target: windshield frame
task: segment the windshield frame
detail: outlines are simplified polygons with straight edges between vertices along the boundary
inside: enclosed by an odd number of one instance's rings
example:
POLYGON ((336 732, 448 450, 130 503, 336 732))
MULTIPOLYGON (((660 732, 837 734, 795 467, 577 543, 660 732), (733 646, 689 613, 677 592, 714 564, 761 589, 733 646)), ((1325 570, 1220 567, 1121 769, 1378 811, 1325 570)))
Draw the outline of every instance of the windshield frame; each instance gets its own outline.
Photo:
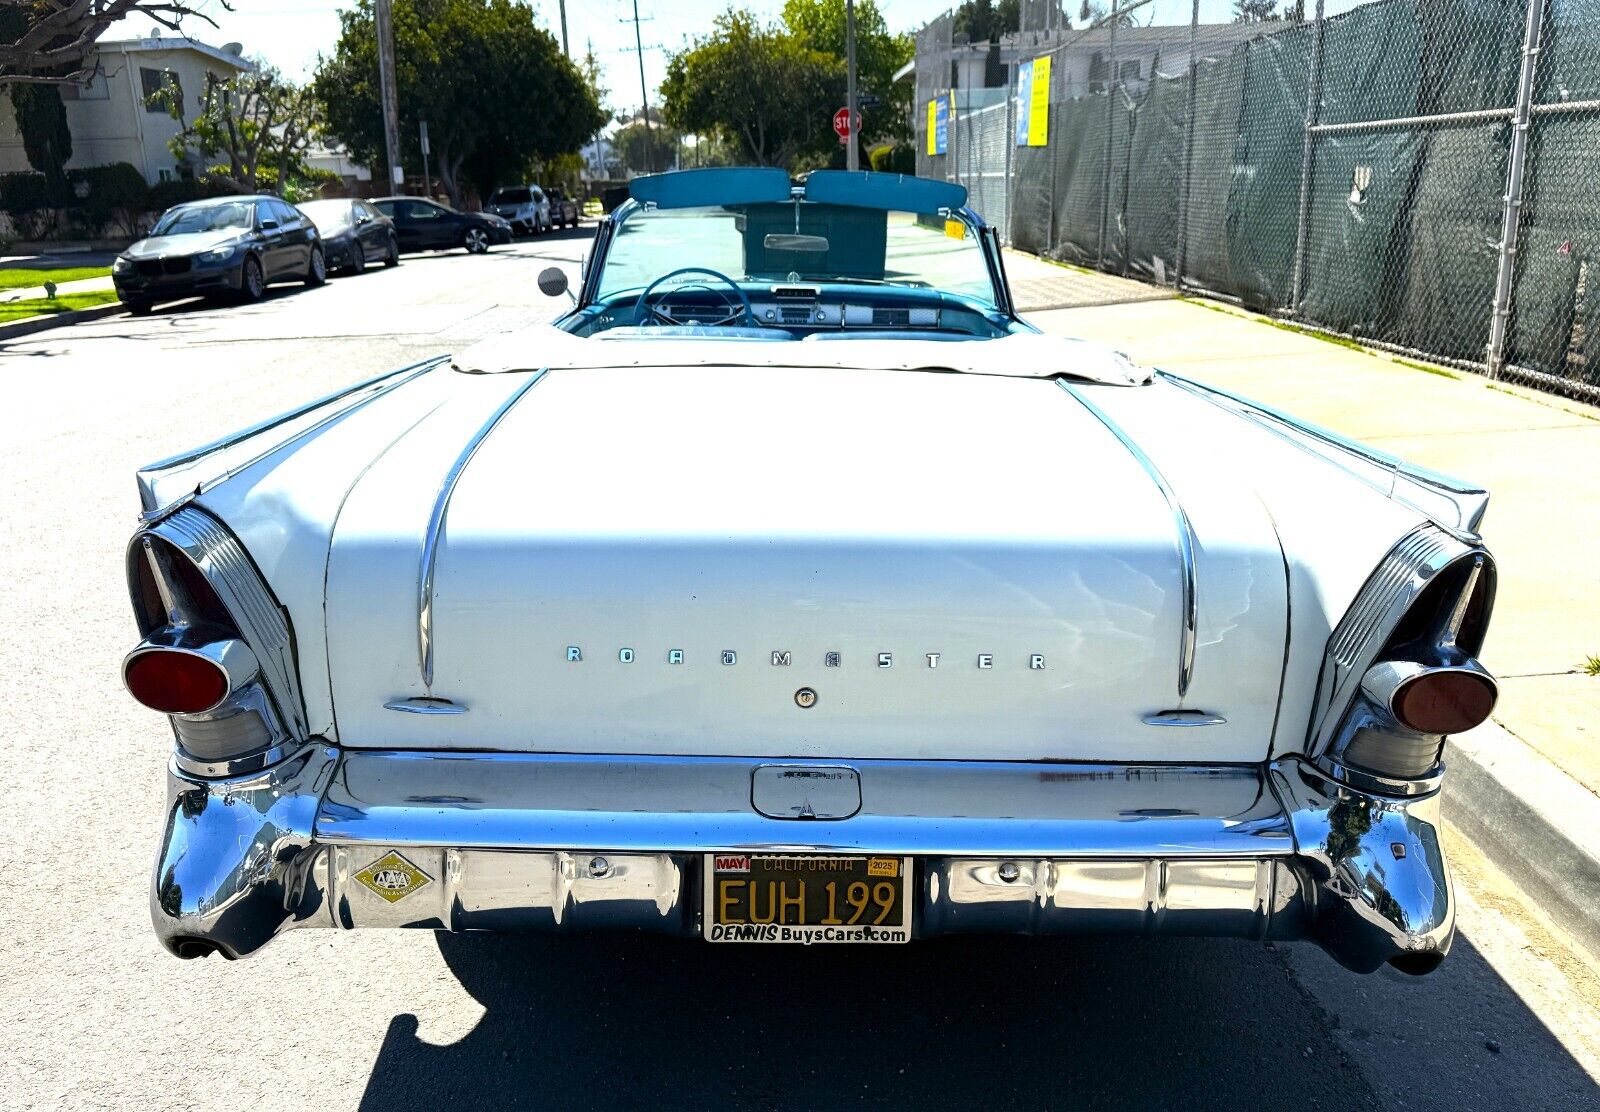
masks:
MULTIPOLYGON (((627 220, 640 213, 653 210, 655 206, 630 197, 602 220, 597 229, 593 248, 585 260, 581 284, 573 312, 579 312, 614 297, 601 298, 600 279, 617 232, 627 220)), ((974 238, 983 255, 993 294, 993 309, 1011 320, 1018 320, 1001 259, 998 231, 987 224, 970 206, 964 205, 959 208, 940 208, 935 215, 962 223, 974 238)), ((791 199, 799 203, 807 203, 802 186, 791 189, 791 199)), ((935 293, 966 299, 967 295, 935 288, 935 293)))

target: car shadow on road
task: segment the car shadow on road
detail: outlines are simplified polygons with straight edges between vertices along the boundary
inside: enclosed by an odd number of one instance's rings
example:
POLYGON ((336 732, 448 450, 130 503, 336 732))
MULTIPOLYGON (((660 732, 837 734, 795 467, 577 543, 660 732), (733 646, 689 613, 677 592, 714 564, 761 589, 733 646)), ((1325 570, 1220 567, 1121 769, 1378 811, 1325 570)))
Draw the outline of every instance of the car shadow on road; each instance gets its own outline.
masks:
MULTIPOLYGON (((439 935, 439 945, 452 972, 486 1010, 475 1029, 452 1046, 421 1042, 414 1015, 393 1019, 369 1078, 363 1109, 429 1109, 452 1105, 562 1109, 643 1105, 658 1108, 1012 1107, 1369 1109, 1380 1102, 1334 1034, 1341 1020, 1320 1007, 1292 975, 1282 947, 1224 940, 954 938, 877 949, 710 945, 650 937, 439 935)), ((1587 1074, 1463 938, 1432 981, 1381 975, 1362 979, 1364 1008, 1407 1011, 1458 983, 1462 1008, 1514 1012, 1522 1067, 1588 1092, 1587 1074)), ((1435 1005, 1447 1022, 1471 1022, 1452 1003, 1435 1005)))

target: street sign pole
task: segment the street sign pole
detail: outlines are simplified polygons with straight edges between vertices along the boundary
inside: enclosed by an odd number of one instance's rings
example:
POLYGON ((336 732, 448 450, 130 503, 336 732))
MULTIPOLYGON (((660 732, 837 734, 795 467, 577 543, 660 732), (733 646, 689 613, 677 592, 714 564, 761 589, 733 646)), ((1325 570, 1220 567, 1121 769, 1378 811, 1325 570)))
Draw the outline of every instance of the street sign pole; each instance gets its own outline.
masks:
POLYGON ((859 170, 859 132, 857 97, 855 8, 853 0, 845 0, 846 13, 847 93, 846 106, 851 127, 846 138, 847 169, 852 171, 859 170))
POLYGON ((425 189, 424 196, 432 198, 432 187, 429 166, 429 161, 431 153, 427 120, 419 120, 420 144, 425 189))

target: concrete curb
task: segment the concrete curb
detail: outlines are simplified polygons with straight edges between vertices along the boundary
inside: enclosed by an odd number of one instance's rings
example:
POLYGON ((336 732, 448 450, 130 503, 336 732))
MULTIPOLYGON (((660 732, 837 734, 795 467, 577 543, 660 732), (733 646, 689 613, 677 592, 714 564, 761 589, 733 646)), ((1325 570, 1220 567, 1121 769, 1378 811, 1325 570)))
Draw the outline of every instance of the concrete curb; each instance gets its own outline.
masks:
POLYGON ((1600 958, 1600 799, 1510 732, 1492 721, 1447 743, 1443 796, 1443 816, 1519 884, 1552 919, 1600 958))
POLYGON ((0 340, 25 336, 50 329, 111 316, 126 311, 126 306, 119 302, 113 302, 89 308, 27 318, 7 324, 0 324, 0 340))

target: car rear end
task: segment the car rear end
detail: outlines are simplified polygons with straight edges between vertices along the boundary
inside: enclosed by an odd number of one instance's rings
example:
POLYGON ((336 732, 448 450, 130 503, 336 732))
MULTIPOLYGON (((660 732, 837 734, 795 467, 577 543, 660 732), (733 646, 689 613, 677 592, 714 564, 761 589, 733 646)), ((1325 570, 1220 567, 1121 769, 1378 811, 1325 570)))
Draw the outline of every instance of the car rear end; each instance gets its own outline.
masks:
MULTIPOLYGON (((1287 660, 1292 576, 1281 546, 1294 522, 1271 520, 1252 490, 1184 498, 1207 544, 1186 551, 1168 495, 1083 398, 1054 382, 957 375, 903 375, 710 368, 476 376, 451 393, 427 378, 331 433, 301 466, 328 486, 342 460, 371 460, 340 485, 326 537, 286 538, 253 509, 308 498, 291 476, 269 472, 153 515, 128 552, 142 640, 124 668, 136 697, 171 717, 178 741, 151 906, 159 937, 179 956, 247 955, 287 928, 392 926, 509 930, 645 929, 715 942, 896 943, 952 932, 1185 934, 1316 941, 1351 969, 1431 970, 1449 949, 1455 923, 1436 810, 1442 736, 1486 715, 1494 685, 1475 664, 1493 595, 1494 565, 1482 547, 1345 483, 1323 493, 1399 526, 1391 538, 1346 545, 1357 576, 1304 668, 1287 660), (1022 475, 1095 475, 1094 483, 994 484, 983 466, 909 472, 813 452, 808 469, 736 468, 726 460, 794 458, 801 436, 876 445, 883 459, 920 459, 959 428, 972 461, 1003 453, 1022 475), (684 435, 709 397, 747 416, 738 429, 684 435), (1292 668, 1310 676, 1303 706, 1278 694, 1292 668)), ((1279 443, 1274 473, 1326 467, 1279 443)))

